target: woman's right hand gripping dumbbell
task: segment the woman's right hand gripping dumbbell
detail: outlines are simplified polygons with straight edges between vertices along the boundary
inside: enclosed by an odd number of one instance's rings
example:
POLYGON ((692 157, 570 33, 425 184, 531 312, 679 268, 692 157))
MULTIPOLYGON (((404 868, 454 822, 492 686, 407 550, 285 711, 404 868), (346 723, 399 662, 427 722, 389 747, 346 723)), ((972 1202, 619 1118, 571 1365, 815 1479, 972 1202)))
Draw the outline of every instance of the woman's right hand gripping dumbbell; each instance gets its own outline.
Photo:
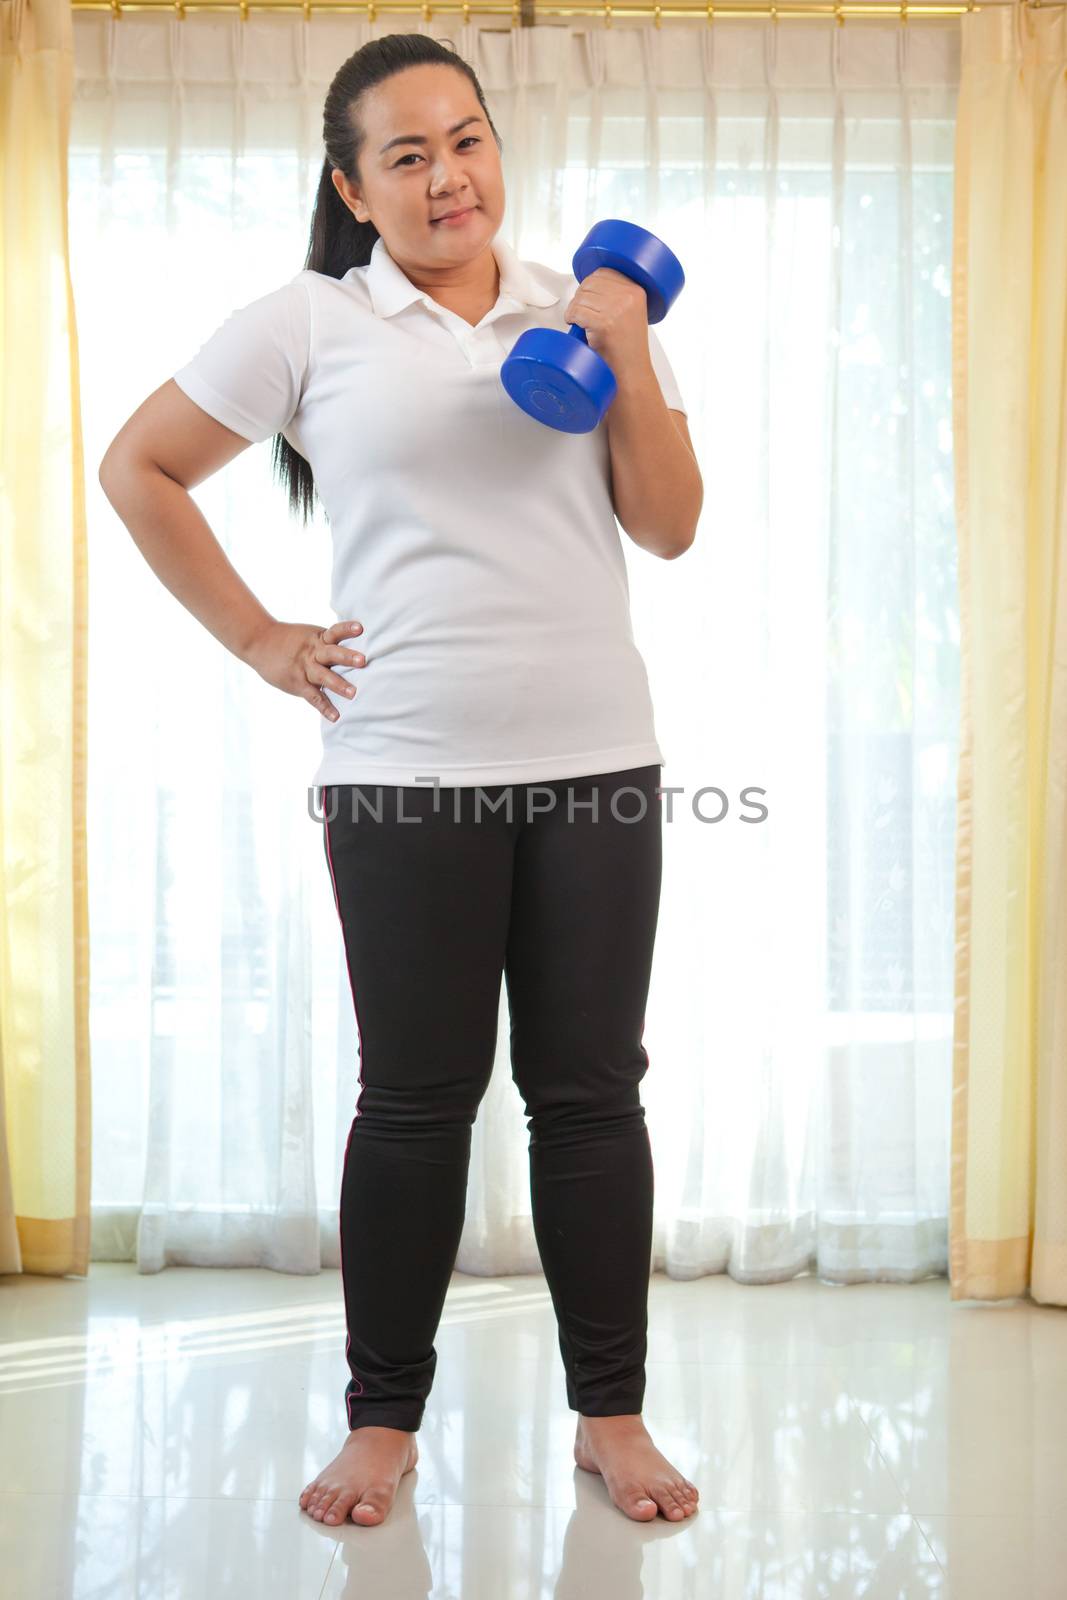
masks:
POLYGON ((272 621, 258 633, 243 657, 265 681, 286 692, 306 699, 330 720, 338 720, 339 714, 323 690, 324 686, 351 699, 356 693, 356 686, 329 669, 332 663, 363 667, 367 659, 362 652, 342 646, 339 642, 362 632, 362 622, 351 620, 334 623, 324 630, 315 625, 272 621))

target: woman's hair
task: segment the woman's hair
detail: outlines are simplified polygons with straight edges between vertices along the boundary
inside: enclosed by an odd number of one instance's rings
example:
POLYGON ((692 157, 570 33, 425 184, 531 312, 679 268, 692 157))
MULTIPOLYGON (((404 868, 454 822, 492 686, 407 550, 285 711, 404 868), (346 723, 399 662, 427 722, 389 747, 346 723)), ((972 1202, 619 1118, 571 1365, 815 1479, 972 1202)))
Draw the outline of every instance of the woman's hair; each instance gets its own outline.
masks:
MULTIPOLYGON (((312 215, 309 246, 304 268, 341 279, 350 267, 368 264, 379 232, 371 221, 359 222, 341 198, 330 176, 333 169, 338 167, 351 182, 359 184, 358 165, 365 139, 359 116, 360 102, 367 91, 404 69, 426 63, 443 64, 468 75, 499 149, 503 144, 491 118, 476 73, 448 40, 439 41, 419 32, 389 34, 364 45, 343 63, 331 82, 324 105, 323 122, 324 159, 312 215)), ((314 510, 315 487, 310 463, 279 433, 274 440, 272 464, 276 474, 287 486, 290 510, 302 516, 305 526, 314 510)))

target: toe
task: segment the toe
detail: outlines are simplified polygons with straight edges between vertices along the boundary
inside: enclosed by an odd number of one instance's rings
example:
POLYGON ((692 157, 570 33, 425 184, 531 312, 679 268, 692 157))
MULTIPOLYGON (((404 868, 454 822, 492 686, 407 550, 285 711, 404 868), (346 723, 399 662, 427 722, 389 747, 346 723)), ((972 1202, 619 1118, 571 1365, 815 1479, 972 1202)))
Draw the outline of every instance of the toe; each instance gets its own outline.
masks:
POLYGON ((664 1485, 658 1490, 657 1497, 665 1516, 672 1520, 680 1520, 685 1514, 684 1506, 673 1490, 670 1485, 664 1485))
POLYGON ((644 1520, 649 1520, 657 1516, 657 1509, 656 1502, 645 1494, 644 1489, 637 1489, 627 1499, 628 1512, 633 1517, 644 1520))
POLYGON ((324 1497, 320 1505, 320 1511, 322 1515, 322 1520, 327 1521, 333 1521, 337 1520, 334 1514, 337 1503, 340 1498, 340 1491, 336 1491, 324 1497))
POLYGON ((381 1520, 387 1514, 389 1499, 389 1490, 381 1485, 367 1488, 353 1506, 352 1513, 353 1519, 372 1521, 381 1520))
POLYGON ((350 1491, 340 1492, 330 1508, 324 1520, 332 1525, 338 1524, 347 1520, 355 1499, 354 1494, 350 1491))

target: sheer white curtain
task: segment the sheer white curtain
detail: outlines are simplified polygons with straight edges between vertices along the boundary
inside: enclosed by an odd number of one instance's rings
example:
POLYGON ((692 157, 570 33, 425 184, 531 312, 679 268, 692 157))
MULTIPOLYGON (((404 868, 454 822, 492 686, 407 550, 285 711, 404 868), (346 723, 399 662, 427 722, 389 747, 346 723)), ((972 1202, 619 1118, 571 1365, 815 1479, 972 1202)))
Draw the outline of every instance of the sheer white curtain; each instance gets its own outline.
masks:
MULTIPOLYGON (((643 1088, 656 1165, 655 1267, 680 1277, 724 1270, 741 1280, 914 1278, 946 1269, 958 664, 950 412, 950 238, 958 25, 944 22, 721 21, 650 28, 583 23, 496 31, 442 17, 428 26, 473 63, 503 139, 508 208, 502 231, 522 254, 563 268, 595 219, 622 215, 658 232, 682 258, 688 284, 659 332, 683 391, 707 492, 697 543, 679 563, 661 563, 625 539, 637 639, 648 662, 672 799, 643 1088)), ((320 728, 311 707, 269 688, 211 638, 158 583, 96 486, 95 465, 120 423, 226 316, 302 267, 321 150, 321 103, 336 66, 366 39, 420 24, 406 18, 153 17, 78 14, 70 212, 91 512, 91 1003, 94 1079, 93 1259, 134 1259, 145 1272, 170 1264, 261 1265, 303 1274, 338 1264, 337 1209, 342 1154, 358 1091, 357 1035, 319 827, 308 808, 320 728)), ((275 615, 327 624, 329 529, 299 530, 270 474, 269 444, 254 447, 194 492, 235 566, 275 615)), ((475 1128, 460 1270, 481 1274, 535 1271, 524 1114, 510 1074, 503 986, 496 1070, 475 1128)))

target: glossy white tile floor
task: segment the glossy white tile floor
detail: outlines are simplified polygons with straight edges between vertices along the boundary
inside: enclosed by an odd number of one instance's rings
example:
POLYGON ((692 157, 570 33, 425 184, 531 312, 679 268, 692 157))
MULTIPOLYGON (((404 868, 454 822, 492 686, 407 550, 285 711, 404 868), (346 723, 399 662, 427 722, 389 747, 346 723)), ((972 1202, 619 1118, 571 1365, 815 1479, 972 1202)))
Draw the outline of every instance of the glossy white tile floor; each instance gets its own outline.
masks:
POLYGON ((344 1333, 339 1273, 297 1278, 268 1272, 177 1269, 141 1276, 131 1266, 94 1263, 88 1279, 0 1278, 0 1588, 6 1600, 255 1597, 259 1600, 661 1600, 823 1597, 1061 1600, 1067 1592, 1067 1312, 1022 1301, 950 1303, 947 1282, 831 1287, 807 1277, 779 1285, 744 1288, 722 1274, 683 1284, 657 1274, 651 1285, 646 1422, 657 1445, 702 1491, 699 1512, 679 1523, 633 1521, 612 1505, 601 1478, 577 1468, 551 1304, 542 1276, 489 1280, 454 1275, 438 1339, 437 1377, 419 1436, 420 1459, 382 1525, 325 1527, 300 1510, 298 1494, 343 1442, 344 1333))

